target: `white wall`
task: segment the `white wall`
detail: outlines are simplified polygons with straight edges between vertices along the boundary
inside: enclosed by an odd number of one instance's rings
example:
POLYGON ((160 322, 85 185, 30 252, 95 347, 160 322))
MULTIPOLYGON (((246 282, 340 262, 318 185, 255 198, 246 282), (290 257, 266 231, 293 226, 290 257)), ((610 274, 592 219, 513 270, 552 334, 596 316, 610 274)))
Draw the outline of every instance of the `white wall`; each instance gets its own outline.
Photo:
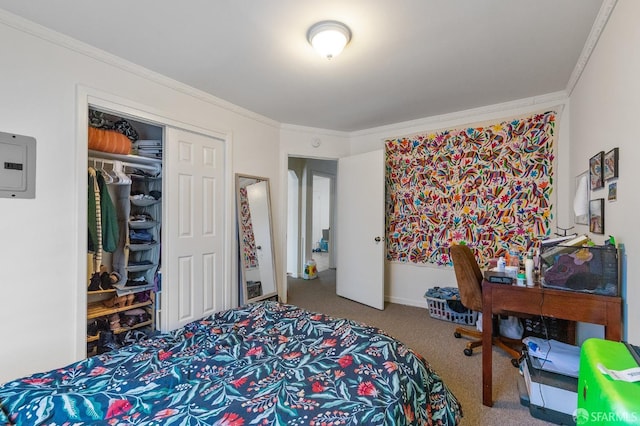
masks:
MULTIPOLYGON (((36 199, 27 200, 0 199, 0 333, 0 382, 34 372, 60 367, 78 359, 77 330, 83 317, 76 302, 82 295, 87 283, 77 283, 78 269, 86 267, 86 262, 78 259, 77 242, 84 229, 78 229, 78 206, 87 202, 77 195, 79 181, 86 182, 86 170, 76 170, 76 95, 79 85, 97 90, 147 106, 158 114, 180 122, 229 135, 234 153, 232 171, 271 177, 277 254, 282 253, 283 220, 278 208, 282 205, 279 153, 280 133, 278 124, 194 91, 182 90, 179 84, 148 73, 140 73, 138 68, 125 62, 111 61, 106 53, 98 60, 89 56, 91 50, 59 35, 53 37, 77 50, 44 40, 51 34, 0 11, 0 131, 32 136, 37 139, 36 199)), ((281 258, 277 255, 278 271, 283 271, 281 258)))
MULTIPOLYGON (((383 148, 386 139, 428 131, 524 115, 531 112, 554 108, 558 112, 557 139, 557 161, 555 186, 554 190, 557 201, 554 206, 555 225, 565 228, 573 226, 571 210, 572 206, 570 193, 573 180, 569 171, 569 120, 566 96, 562 92, 543 96, 446 115, 387 126, 354 133, 351 138, 352 154, 360 153, 383 148)), ((415 306, 427 307, 424 297, 425 290, 435 286, 457 286, 452 267, 428 266, 387 262, 385 270, 385 299, 391 302, 415 306)))
MULTIPOLYGON (((592 198, 605 198, 605 235, 591 235, 596 242, 602 242, 607 235, 614 235, 618 242, 625 245, 623 285, 626 290, 623 306, 625 338, 635 344, 640 344, 640 285, 636 277, 640 276, 640 223, 638 216, 640 201, 638 194, 638 165, 640 161, 640 145, 636 134, 640 107, 640 27, 637 22, 640 15, 640 2, 633 0, 619 0, 581 77, 571 95, 571 143, 570 172, 573 177, 587 169, 589 158, 600 151, 606 152, 618 146, 620 154, 617 202, 607 202, 607 188, 590 192, 592 198)), ((583 226, 583 232, 588 232, 587 226, 583 226)))

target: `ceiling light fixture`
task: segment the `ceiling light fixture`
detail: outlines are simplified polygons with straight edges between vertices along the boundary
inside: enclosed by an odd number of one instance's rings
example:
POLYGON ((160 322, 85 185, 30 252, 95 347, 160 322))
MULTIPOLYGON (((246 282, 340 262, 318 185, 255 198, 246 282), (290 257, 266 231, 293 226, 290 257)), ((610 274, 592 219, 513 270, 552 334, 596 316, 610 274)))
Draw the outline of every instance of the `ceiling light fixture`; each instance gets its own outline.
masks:
POLYGON ((349 28, 341 22, 333 21, 321 21, 310 27, 307 33, 307 39, 320 55, 328 59, 331 59, 341 53, 343 49, 349 42, 351 38, 351 32, 349 28))

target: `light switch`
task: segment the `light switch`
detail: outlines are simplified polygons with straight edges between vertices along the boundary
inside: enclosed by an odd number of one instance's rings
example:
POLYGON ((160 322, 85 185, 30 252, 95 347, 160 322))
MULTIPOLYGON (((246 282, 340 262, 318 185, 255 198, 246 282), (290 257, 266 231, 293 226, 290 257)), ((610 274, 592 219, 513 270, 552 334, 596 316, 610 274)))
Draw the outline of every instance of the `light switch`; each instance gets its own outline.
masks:
POLYGON ((35 193, 36 139, 31 137, 0 132, 0 197, 9 198, 35 198, 35 193))

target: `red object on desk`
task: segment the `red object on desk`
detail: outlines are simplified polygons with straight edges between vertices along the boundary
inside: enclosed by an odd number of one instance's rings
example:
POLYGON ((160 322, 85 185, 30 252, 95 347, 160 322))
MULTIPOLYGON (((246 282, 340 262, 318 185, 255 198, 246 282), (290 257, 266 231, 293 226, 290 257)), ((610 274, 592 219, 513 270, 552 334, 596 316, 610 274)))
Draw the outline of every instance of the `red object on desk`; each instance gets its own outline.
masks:
POLYGON ((603 296, 592 294, 544 288, 539 286, 531 287, 522 287, 500 284, 494 284, 484 280, 482 284, 483 288, 482 319, 483 334, 482 353, 483 387, 483 405, 492 407, 492 341, 493 327, 492 314, 503 312, 529 314, 604 325, 605 331, 605 339, 609 340, 620 341, 622 334, 622 297, 603 296))

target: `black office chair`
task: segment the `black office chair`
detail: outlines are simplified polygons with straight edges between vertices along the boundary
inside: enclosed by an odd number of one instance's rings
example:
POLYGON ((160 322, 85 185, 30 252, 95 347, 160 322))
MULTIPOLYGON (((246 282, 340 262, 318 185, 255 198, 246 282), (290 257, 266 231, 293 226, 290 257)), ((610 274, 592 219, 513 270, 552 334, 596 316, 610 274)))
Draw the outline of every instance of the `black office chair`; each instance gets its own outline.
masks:
MULTIPOLYGON (((475 311, 482 312, 482 284, 483 276, 473 253, 469 247, 465 245, 451 245, 450 252, 462 303, 466 308, 475 311)), ((496 332, 493 337, 492 341, 493 345, 497 346, 506 351, 512 358, 511 363, 518 368, 523 346, 522 340, 517 339, 512 339, 501 336, 496 332)), ((470 329, 461 327, 457 327, 454 332, 454 337, 459 338, 463 335, 477 339, 468 342, 464 350, 464 355, 471 356, 474 348, 482 346, 482 333, 476 329, 470 329)), ((499 327, 494 326, 494 330, 498 330, 499 327)))

